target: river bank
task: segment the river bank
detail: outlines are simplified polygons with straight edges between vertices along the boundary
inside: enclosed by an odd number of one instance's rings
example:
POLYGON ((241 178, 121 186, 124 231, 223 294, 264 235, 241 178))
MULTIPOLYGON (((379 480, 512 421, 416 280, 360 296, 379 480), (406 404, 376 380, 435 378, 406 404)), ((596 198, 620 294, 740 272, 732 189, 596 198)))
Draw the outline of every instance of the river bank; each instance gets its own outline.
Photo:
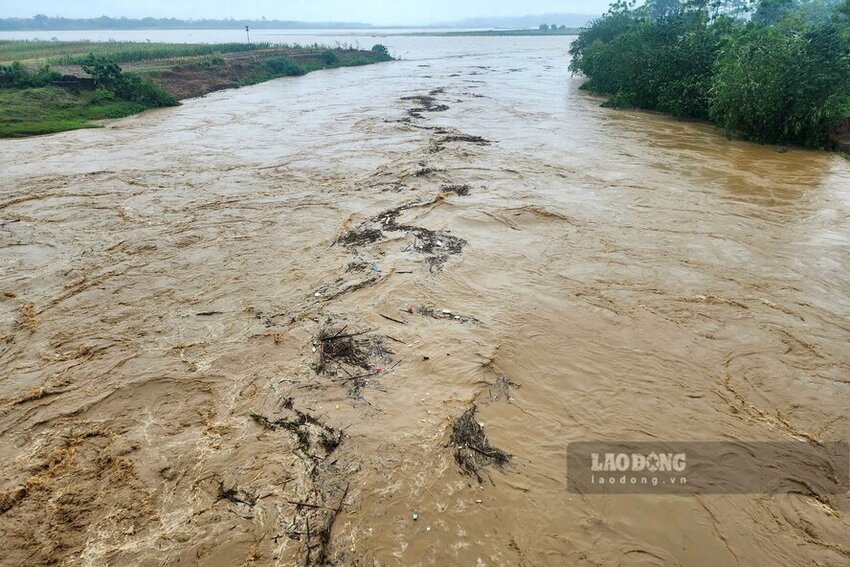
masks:
POLYGON ((150 82, 176 101, 205 95, 223 89, 236 88, 286 76, 302 75, 317 70, 369 64, 391 60, 385 49, 364 50, 347 47, 328 48, 317 45, 306 47, 275 47, 270 44, 227 44, 223 45, 191 44, 52 42, 28 41, 0 41, 0 65, 5 64, 9 84, 5 85, 0 72, 0 138, 46 134, 82 128, 97 128, 99 120, 125 117, 162 105, 128 96, 116 96, 114 92, 98 91, 96 83, 80 66, 88 52, 122 65, 123 72, 139 77, 143 83, 150 82), (23 63, 23 73, 48 72, 54 75, 50 80, 13 82, 14 62, 23 63))

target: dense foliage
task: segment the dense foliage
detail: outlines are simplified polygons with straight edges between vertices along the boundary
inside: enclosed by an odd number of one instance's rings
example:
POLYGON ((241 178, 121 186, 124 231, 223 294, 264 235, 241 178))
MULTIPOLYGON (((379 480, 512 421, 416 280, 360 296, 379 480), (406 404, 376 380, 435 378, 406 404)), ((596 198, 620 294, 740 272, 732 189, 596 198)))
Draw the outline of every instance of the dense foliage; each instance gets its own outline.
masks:
MULTIPOLYGON (((154 107, 172 106, 177 104, 176 99, 159 88, 150 81, 132 73, 127 73, 112 59, 91 54, 81 60, 80 64, 83 71, 91 76, 95 83, 95 87, 101 94, 102 99, 108 91, 115 98, 142 105, 149 108, 154 107)), ((45 87, 59 80, 61 76, 46 65, 32 70, 17 61, 8 66, 0 65, 0 88, 28 89, 45 87)))
POLYGON ((28 69, 17 61, 8 66, 0 65, 0 88, 34 88, 46 86, 60 77, 59 74, 50 70, 49 66, 45 66, 32 70, 28 69))
POLYGON ((117 98, 149 107, 156 107, 173 106, 179 103, 175 98, 155 85, 149 79, 144 79, 137 74, 124 72, 120 66, 111 58, 90 54, 80 61, 81 69, 91 76, 95 83, 96 88, 114 93, 117 98))
POLYGON ((571 47, 571 69, 588 77, 583 88, 612 95, 606 105, 657 110, 686 118, 708 119, 731 132, 758 141, 823 145, 825 131, 850 114, 850 0, 759 0, 753 5, 742 0, 652 0, 637 9, 633 3, 620 2, 612 5, 610 11, 583 31, 571 47))

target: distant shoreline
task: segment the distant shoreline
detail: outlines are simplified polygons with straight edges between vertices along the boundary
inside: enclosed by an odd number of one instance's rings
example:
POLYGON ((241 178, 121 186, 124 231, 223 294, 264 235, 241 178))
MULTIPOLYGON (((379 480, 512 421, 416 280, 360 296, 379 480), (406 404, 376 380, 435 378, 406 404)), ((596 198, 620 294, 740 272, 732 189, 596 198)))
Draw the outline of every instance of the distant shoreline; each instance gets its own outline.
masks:
POLYGON ((581 28, 566 28, 555 30, 523 29, 501 30, 497 29, 491 30, 467 31, 447 31, 425 32, 414 32, 391 34, 397 36, 418 36, 441 37, 499 37, 522 36, 574 36, 580 34, 581 28))

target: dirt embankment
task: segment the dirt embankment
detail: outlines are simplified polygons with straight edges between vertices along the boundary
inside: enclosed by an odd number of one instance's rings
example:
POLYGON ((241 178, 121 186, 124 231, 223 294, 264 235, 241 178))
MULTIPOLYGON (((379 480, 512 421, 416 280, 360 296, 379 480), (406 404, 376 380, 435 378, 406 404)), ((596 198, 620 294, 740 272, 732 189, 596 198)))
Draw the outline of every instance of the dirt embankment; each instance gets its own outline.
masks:
MULTIPOLYGON (((220 90, 238 87, 253 82, 261 82, 254 79, 258 74, 274 78, 263 66, 271 60, 285 58, 302 67, 305 72, 317 69, 364 63, 372 63, 384 60, 373 51, 351 49, 273 48, 239 52, 217 54, 212 56, 184 57, 151 60, 122 64, 123 69, 149 77, 159 86, 178 99, 194 98, 220 90), (331 63, 323 61, 323 57, 329 50, 335 57, 331 63)), ((95 84, 86 77, 80 65, 61 65, 54 68, 65 75, 57 85, 82 90, 92 90, 95 84)))
MULTIPOLYGON (((201 63, 179 64, 167 69, 150 72, 150 76, 156 83, 178 99, 184 99, 196 97, 220 90, 239 87, 263 70, 263 63, 273 59, 285 57, 302 66, 322 66, 322 54, 326 51, 319 49, 271 49, 265 50, 224 54, 216 59, 208 59, 201 63)), ((368 51, 344 50, 349 56, 354 54, 366 58, 371 58, 375 55, 368 51)))

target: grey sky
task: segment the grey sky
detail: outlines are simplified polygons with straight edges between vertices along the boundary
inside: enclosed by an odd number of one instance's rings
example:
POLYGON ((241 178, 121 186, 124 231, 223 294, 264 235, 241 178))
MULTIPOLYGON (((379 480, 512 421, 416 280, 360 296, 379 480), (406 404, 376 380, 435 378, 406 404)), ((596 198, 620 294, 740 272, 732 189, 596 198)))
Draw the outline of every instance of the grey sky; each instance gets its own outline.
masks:
POLYGON ((515 16, 532 15, 556 12, 569 13, 600 14, 607 8, 609 0, 370 0, 130 0, 0 0, 0 17, 28 17, 41 13, 51 16, 78 17, 94 17, 101 16, 201 18, 261 18, 312 21, 354 21, 378 24, 421 24, 474 17, 515 16))

